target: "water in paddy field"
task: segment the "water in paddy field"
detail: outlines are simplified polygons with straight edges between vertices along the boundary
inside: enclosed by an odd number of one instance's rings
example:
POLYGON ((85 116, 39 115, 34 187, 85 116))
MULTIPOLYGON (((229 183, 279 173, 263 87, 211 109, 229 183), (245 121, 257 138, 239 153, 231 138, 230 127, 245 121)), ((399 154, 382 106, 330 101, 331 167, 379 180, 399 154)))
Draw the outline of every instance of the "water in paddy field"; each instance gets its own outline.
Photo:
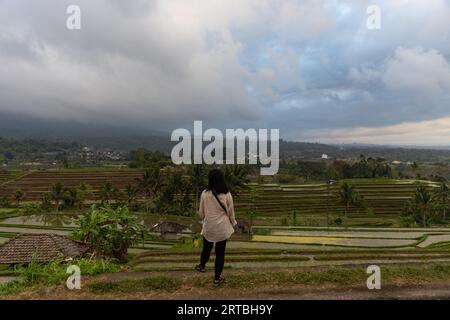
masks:
POLYGON ((408 246, 415 247, 415 246, 423 248, 433 244, 450 241, 450 230, 446 229, 428 229, 404 231, 404 230, 381 231, 375 230, 354 230, 332 231, 319 230, 315 231, 309 230, 304 230, 272 229, 269 234, 265 235, 254 234, 251 241, 262 243, 280 243, 306 245, 326 245, 348 247, 365 247, 369 248, 374 247, 403 247, 408 246))
POLYGON ((49 227, 75 227, 76 225, 74 224, 72 219, 77 217, 75 216, 66 215, 58 214, 44 214, 40 215, 35 215, 15 217, 8 218, 4 219, 0 219, 0 224, 23 225, 48 226, 49 227))

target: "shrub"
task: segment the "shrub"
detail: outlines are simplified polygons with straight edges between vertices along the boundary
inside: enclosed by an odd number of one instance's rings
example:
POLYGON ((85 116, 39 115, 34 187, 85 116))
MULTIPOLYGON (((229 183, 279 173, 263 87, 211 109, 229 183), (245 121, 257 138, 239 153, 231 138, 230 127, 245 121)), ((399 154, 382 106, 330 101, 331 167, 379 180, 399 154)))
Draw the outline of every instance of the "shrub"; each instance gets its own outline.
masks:
POLYGON ((120 207, 116 209, 105 207, 98 209, 94 205, 90 211, 81 218, 74 222, 79 226, 72 234, 73 238, 87 243, 96 254, 114 258, 123 261, 127 260, 127 251, 129 247, 145 237, 146 227, 138 222, 136 217, 130 213, 126 207, 120 207))
POLYGON ((333 221, 333 224, 336 226, 342 226, 343 222, 343 219, 339 217, 337 218, 333 221))
POLYGON ((39 263, 34 257, 30 264, 26 266, 20 266, 15 269, 14 273, 20 277, 25 285, 32 285, 42 283, 49 285, 60 283, 66 279, 68 275, 66 271, 70 265, 75 265, 79 266, 82 275, 94 275, 109 272, 116 272, 120 267, 111 260, 97 259, 93 258, 89 259, 84 258, 67 261, 60 259, 53 260, 48 263, 39 263))
POLYGON ((24 203, 23 206, 23 212, 26 214, 35 214, 40 213, 44 211, 40 203, 36 202, 31 202, 27 203, 24 203))
POLYGON ((5 208, 9 208, 11 205, 10 200, 8 196, 5 195, 0 198, 0 207, 5 208))

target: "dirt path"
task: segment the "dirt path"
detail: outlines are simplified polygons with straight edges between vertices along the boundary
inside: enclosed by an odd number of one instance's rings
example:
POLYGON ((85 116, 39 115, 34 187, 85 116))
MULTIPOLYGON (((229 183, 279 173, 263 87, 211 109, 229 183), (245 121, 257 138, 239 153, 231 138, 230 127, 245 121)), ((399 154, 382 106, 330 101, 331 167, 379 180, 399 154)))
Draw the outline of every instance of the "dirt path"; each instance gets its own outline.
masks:
MULTIPOLYGON (((141 279, 151 276, 160 275, 172 276, 182 279, 191 279, 212 277, 212 273, 200 274, 193 271, 171 271, 169 272, 121 272, 82 278, 82 290, 69 290, 63 285, 28 290, 11 298, 18 299, 64 299, 151 299, 207 299, 223 299, 302 300, 319 300, 326 299, 349 300, 372 299, 450 299, 450 279, 430 280, 413 283, 401 280, 395 282, 383 283, 381 290, 368 290, 365 281, 356 285, 338 285, 334 283, 328 283, 324 285, 264 285, 237 289, 228 287, 214 288, 211 282, 211 287, 195 287, 192 281, 184 282, 181 288, 171 292, 158 290, 138 291, 117 291, 106 293, 94 293, 88 288, 91 282, 106 281, 111 282, 141 279)), ((306 267, 289 270, 283 269, 283 271, 297 271, 312 272, 327 268, 321 267, 306 267)), ((250 270, 228 270, 226 274, 233 274, 250 272, 250 270)), ((278 271, 265 269, 264 272, 278 271)), ((347 265, 348 269, 356 265, 347 265)), ((253 273, 262 270, 251 270, 253 273)), ((426 265, 425 262, 417 265, 426 265)))
POLYGON ((450 280, 445 281, 438 281, 424 284, 408 285, 399 284, 390 285, 383 287, 379 290, 369 290, 360 286, 345 286, 341 287, 329 285, 317 287, 300 285, 290 286, 267 286, 248 289, 244 290, 240 289, 220 288, 204 288, 184 287, 174 292, 155 292, 157 291, 146 292, 126 293, 120 292, 104 294, 95 294, 86 290, 69 291, 61 286, 45 288, 34 292, 25 292, 13 298, 18 299, 31 299, 58 300, 87 299, 91 300, 100 299, 140 299, 149 300, 162 299, 166 300, 199 299, 207 300, 216 299, 223 300, 227 299, 270 300, 359 300, 382 299, 450 299, 450 280))

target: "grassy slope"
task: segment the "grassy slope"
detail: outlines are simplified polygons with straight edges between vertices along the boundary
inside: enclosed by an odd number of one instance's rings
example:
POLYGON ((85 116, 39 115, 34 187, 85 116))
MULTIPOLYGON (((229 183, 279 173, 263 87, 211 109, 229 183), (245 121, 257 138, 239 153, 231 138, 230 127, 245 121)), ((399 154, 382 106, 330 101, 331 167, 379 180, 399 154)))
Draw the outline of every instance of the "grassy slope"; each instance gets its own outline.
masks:
MULTIPOLYGON (((180 276, 174 275, 149 274, 138 277, 132 277, 116 279, 110 278, 104 275, 94 277, 87 280, 81 290, 69 291, 63 288, 62 283, 49 291, 51 296, 43 297, 41 287, 37 286, 29 289, 18 297, 33 298, 54 298, 58 299, 75 298, 147 298, 151 297, 162 298, 182 298, 188 296, 194 300, 197 294, 211 298, 225 297, 236 298, 236 292, 243 298, 247 295, 251 296, 263 290, 270 290, 270 294, 275 298, 278 290, 288 291, 292 288, 297 288, 301 286, 312 292, 326 291, 328 293, 341 291, 347 288, 358 288, 367 291, 366 284, 368 275, 365 268, 332 268, 312 270, 306 272, 302 271, 262 272, 242 272, 229 274, 224 285, 219 288, 213 288, 210 276, 197 274, 180 276)), ((450 278, 450 264, 437 264, 437 265, 381 267, 381 274, 382 288, 404 286, 409 287, 419 284, 423 286, 430 283, 446 281, 450 278)), ((9 296, 5 290, 3 298, 9 296)))

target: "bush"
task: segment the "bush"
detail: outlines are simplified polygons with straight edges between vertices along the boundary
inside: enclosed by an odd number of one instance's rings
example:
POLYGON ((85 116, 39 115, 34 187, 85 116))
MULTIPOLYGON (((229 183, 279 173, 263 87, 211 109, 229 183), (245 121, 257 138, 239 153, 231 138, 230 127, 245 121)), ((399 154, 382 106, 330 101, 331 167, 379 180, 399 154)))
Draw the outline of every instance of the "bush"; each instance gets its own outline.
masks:
POLYGON ((28 203, 24 203, 23 206, 23 212, 30 215, 32 214, 36 214, 44 212, 44 211, 40 203, 36 202, 30 202, 28 203))
POLYGON ((5 208, 9 208, 11 205, 9 197, 5 195, 0 198, 0 207, 5 208))
POLYGON ((339 217, 337 218, 333 221, 333 224, 336 226, 342 226, 343 222, 343 219, 339 217))
POLYGON ((41 283, 49 285, 56 284, 64 281, 68 277, 67 268, 71 265, 77 265, 80 269, 82 275, 94 275, 109 272, 116 272, 120 267, 111 260, 97 259, 93 258, 89 259, 85 258, 81 258, 70 261, 65 261, 61 259, 56 259, 46 264, 40 263, 34 258, 28 266, 20 266, 15 269, 14 273, 21 278, 24 285, 33 285, 41 283))
POLYGON ((127 261, 127 251, 129 247, 145 237, 146 227, 138 222, 136 217, 130 213, 126 207, 120 207, 116 209, 105 207, 98 209, 94 205, 90 212, 74 222, 79 226, 72 234, 73 239, 82 241, 88 244, 94 252, 100 255, 115 258, 122 261, 127 261))

